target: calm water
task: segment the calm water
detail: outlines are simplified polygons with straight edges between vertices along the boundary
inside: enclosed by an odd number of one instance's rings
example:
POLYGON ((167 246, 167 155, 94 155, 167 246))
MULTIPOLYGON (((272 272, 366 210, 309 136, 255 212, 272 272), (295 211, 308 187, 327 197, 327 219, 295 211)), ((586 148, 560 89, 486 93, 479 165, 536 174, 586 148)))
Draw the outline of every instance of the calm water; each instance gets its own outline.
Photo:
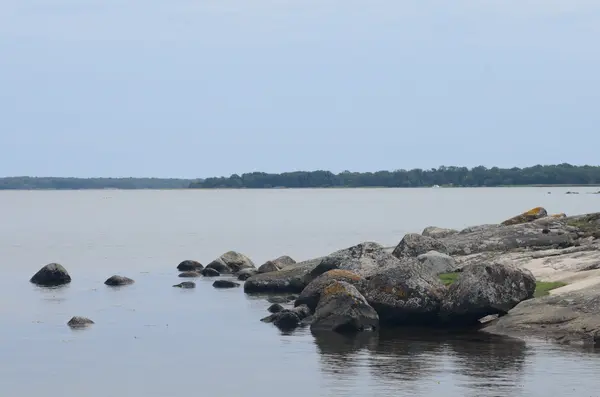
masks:
POLYGON ((600 195, 565 195, 566 190, 593 191, 599 188, 512 188, 504 189, 325 190, 0 192, 0 273, 0 330, 0 396, 185 396, 192 394, 211 396, 527 396, 600 396, 600 353, 542 343, 480 335, 443 335, 412 331, 380 333, 351 339, 331 336, 315 338, 305 329, 287 335, 259 321, 269 304, 265 299, 246 297, 241 290, 214 290, 210 280, 198 279, 196 290, 180 290, 170 286, 181 281, 174 267, 183 259, 197 259, 205 264, 227 250, 244 252, 258 263, 287 253, 300 261, 368 240, 394 246, 406 232, 419 232, 428 225, 460 228, 475 224, 497 222, 538 204, 553 212, 578 213, 600 211, 600 195), (27 281, 43 264, 55 261, 64 264, 73 276, 73 284, 59 289, 39 289, 27 281), (137 279, 135 285, 115 290, 102 285, 105 278, 116 273, 137 279), (88 316, 97 323, 91 328, 73 332, 65 324, 74 315, 88 316))

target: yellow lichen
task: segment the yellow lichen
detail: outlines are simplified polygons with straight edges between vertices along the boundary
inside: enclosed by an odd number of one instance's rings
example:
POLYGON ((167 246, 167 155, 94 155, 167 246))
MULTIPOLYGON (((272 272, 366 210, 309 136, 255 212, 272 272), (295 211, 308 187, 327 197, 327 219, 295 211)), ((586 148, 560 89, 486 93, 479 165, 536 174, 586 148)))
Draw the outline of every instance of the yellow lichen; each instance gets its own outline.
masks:
POLYGON ((387 285, 389 286, 385 286, 382 290, 386 293, 390 295, 393 295, 399 298, 405 298, 408 296, 407 291, 404 290, 404 289, 397 286, 393 286, 387 285))
POLYGON ((536 207, 524 213, 523 215, 528 216, 535 216, 543 212, 545 210, 541 207, 536 207))
POLYGON ((359 281, 363 278, 362 277, 352 272, 346 270, 338 269, 335 269, 331 270, 326 273, 329 277, 336 278, 342 278, 351 280, 355 281, 359 281))
POLYGON ((347 293, 347 290, 342 284, 335 282, 326 287, 323 292, 323 295, 331 295, 336 294, 347 293))
POLYGON ((561 213, 557 214, 553 214, 549 216, 552 218, 562 218, 566 217, 566 214, 564 213, 561 213))

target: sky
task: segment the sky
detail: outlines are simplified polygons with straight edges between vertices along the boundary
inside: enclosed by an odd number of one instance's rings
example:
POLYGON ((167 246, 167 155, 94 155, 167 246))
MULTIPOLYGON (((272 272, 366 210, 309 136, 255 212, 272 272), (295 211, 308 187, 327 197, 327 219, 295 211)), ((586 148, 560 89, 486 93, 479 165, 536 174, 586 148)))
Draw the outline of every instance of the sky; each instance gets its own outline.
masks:
POLYGON ((0 8, 0 176, 144 176, 196 178, 257 171, 278 172, 299 170, 366 171, 437 167, 441 165, 505 167, 560 163, 600 165, 600 0, 388 0, 169 0, 2 0, 0 8))

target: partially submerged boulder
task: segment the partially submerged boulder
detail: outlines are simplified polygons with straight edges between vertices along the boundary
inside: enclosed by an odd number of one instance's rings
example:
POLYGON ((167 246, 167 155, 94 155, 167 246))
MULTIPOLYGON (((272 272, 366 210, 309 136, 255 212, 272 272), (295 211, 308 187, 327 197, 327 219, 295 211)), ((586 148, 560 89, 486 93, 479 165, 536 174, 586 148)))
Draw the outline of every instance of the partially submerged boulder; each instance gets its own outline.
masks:
POLYGON ((250 277, 256 274, 257 274, 257 269, 251 268, 247 268, 240 270, 237 274, 237 276, 238 280, 243 281, 247 280, 250 277))
POLYGON ((216 270, 212 268, 204 268, 201 272, 201 274, 205 277, 216 277, 220 276, 220 273, 216 270))
POLYGON ((192 278, 199 277, 201 274, 199 272, 195 271, 184 271, 186 272, 181 272, 178 276, 178 277, 183 278, 192 278))
POLYGON ((318 258, 293 265, 279 271, 259 274, 253 276, 247 279, 244 285, 244 291, 247 293, 298 293, 302 291, 308 283, 306 282, 305 278, 320 262, 322 258, 318 258))
POLYGON ((300 325, 303 321, 309 317, 311 313, 309 308, 305 305, 301 305, 292 309, 284 309, 281 307, 273 307, 274 313, 260 320, 266 323, 273 323, 281 329, 290 330, 295 328, 300 325))
POLYGON ((373 330, 379 327, 379 318, 377 312, 368 304, 366 300, 354 286, 344 281, 333 281, 324 289, 315 312, 311 326, 311 331, 315 332, 322 331, 330 331, 342 333, 349 333, 373 330))
POLYGON ((258 268, 258 273, 265 273, 282 270, 284 268, 296 264, 295 260, 288 256, 283 256, 266 262, 258 268))
POLYGON ((469 264, 463 268, 457 281, 449 287, 441 305, 441 319, 445 323, 463 326, 476 325, 480 319, 486 316, 497 314, 501 316, 521 302, 533 297, 536 286, 536 279, 530 271, 508 263, 492 263, 469 264))
POLYGON ((183 260, 176 268, 180 271, 201 271, 204 267, 201 263, 193 260, 183 260))
POLYGON ((113 275, 106 280, 104 284, 110 286, 122 286, 129 285, 134 283, 134 280, 130 278, 118 275, 113 275))
POLYGON ((236 273, 243 269, 248 268, 255 268, 255 266, 251 259, 244 255, 240 253, 232 251, 229 251, 219 257, 206 266, 206 268, 212 268, 223 274, 226 273, 236 273))
POLYGON ((532 209, 502 222, 502 225, 506 226, 511 225, 520 224, 530 222, 548 216, 547 212, 544 208, 540 207, 536 207, 532 209))
POLYGON ((362 277, 350 271, 338 269, 334 269, 326 272, 316 278, 306 286, 296 301, 294 306, 299 306, 305 304, 312 310, 315 310, 321 297, 322 292, 327 286, 335 281, 343 281, 355 286, 360 292, 364 287, 366 280, 362 277))
POLYGON ((437 239, 446 237, 450 236, 459 232, 458 230, 452 229, 443 228, 432 226, 430 226, 425 228, 421 234, 424 236, 433 238, 437 239))
POLYGON ((191 289, 196 287, 196 284, 193 282, 186 281, 188 282, 182 282, 172 286, 174 287, 186 289, 191 289))
POLYGON ((216 288, 222 289, 231 288, 235 288, 240 286, 240 284, 229 280, 218 280, 213 283, 213 287, 216 288))
POLYGON ((418 264, 414 261, 401 264, 402 266, 393 267, 373 276, 368 282, 363 294, 367 301, 379 314, 379 319, 382 324, 397 325, 430 325, 438 322, 438 314, 445 288, 438 278, 420 271, 418 264))
POLYGON ((416 257, 422 254, 424 254, 430 251, 435 251, 443 253, 447 253, 447 248, 444 243, 440 240, 414 233, 410 233, 405 235, 391 254, 397 258, 409 258, 416 257))
POLYGON ((94 324, 94 323, 95 322, 88 318, 79 316, 74 316, 69 320, 67 324, 69 327, 77 329, 78 328, 84 328, 94 324))
POLYGON ((71 278, 69 274, 65 268, 61 265, 57 263, 50 263, 39 270, 30 280, 30 282, 41 286, 57 286, 67 284, 71 282, 71 278))
POLYGON ((272 314, 278 313, 284 310, 284 307, 281 305, 277 303, 273 303, 267 310, 271 313, 274 313, 272 314))
POLYGON ((436 276, 440 274, 454 272, 457 268, 457 264, 454 258, 446 254, 441 253, 436 251, 429 251, 429 252, 422 254, 417 257, 420 269, 425 272, 433 276, 436 276))

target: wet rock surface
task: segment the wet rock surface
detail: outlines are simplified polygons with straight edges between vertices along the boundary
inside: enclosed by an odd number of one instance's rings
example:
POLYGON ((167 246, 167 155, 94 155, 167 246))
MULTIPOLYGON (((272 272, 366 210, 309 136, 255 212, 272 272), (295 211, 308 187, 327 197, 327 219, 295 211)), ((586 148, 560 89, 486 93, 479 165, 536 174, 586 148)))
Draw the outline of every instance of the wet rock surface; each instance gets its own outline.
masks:
POLYGON ((114 275, 110 277, 104 282, 105 285, 110 286, 123 286, 130 285, 134 283, 134 280, 130 278, 118 275, 114 275))
POLYGON ((41 268, 30 280, 31 283, 41 286, 46 286, 50 287, 63 285, 71 282, 71 278, 69 274, 65 268, 61 265, 57 263, 51 263, 41 268))

